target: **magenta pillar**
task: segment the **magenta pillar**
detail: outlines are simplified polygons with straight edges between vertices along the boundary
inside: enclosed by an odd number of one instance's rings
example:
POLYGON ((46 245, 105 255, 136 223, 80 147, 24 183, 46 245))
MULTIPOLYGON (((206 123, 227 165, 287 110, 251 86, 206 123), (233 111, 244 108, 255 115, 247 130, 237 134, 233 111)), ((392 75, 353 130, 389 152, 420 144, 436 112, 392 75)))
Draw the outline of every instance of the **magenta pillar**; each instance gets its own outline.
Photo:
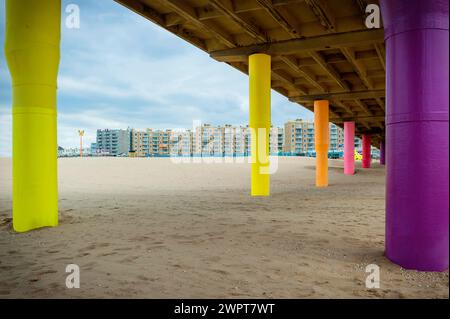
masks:
POLYGON ((355 123, 353 122, 344 122, 344 174, 349 175, 353 175, 355 171, 354 156, 354 149, 355 127, 355 123))
POLYGON ((385 143, 386 142, 382 141, 380 143, 380 163, 381 165, 385 165, 385 143))
POLYGON ((385 0, 381 2, 386 44, 386 151, 387 160, 386 173, 386 257, 405 268, 426 271, 442 271, 448 268, 449 258, 449 198, 448 169, 449 157, 448 121, 449 99, 448 91, 449 83, 449 49, 448 0, 385 0))
POLYGON ((367 134, 364 134, 362 137, 362 167, 365 168, 370 168, 371 164, 371 136, 367 134))

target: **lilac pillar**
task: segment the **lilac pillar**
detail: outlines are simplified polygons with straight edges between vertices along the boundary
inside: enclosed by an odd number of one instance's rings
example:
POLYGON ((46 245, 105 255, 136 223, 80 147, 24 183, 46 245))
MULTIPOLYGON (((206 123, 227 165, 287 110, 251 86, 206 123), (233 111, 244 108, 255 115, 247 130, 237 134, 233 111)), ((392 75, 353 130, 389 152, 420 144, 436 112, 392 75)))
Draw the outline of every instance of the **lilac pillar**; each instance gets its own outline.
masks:
POLYGON ((370 168, 371 166, 371 135, 367 134, 363 134, 362 137, 362 167, 365 168, 370 168))
POLYGON ((385 165, 385 143, 386 142, 382 141, 380 143, 380 163, 381 165, 385 165))
POLYGON ((387 101, 386 128, 387 177, 386 184, 386 257, 405 268, 426 271, 442 271, 448 268, 449 260, 449 191, 448 177, 449 131, 448 121, 449 99, 448 93, 449 81, 449 49, 448 0, 382 0, 381 5, 385 31, 386 49, 386 97, 387 101))

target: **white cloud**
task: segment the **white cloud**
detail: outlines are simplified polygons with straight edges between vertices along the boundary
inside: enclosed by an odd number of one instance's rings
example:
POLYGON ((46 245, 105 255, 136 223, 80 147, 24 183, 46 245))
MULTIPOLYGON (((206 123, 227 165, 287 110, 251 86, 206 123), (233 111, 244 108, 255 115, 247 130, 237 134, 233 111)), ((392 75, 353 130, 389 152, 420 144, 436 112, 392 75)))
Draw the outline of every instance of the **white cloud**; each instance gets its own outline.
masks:
MULTIPOLYGON (((214 61, 205 53, 125 8, 112 1, 90 1, 72 0, 81 8, 81 29, 62 29, 61 61, 58 82, 58 144, 64 147, 77 147, 79 142, 77 129, 85 129, 85 143, 94 142, 96 129, 101 128, 151 127, 160 128, 190 127, 194 119, 215 124, 246 124, 248 117, 248 80, 247 76, 225 64, 214 61)), ((272 98, 272 116, 274 125, 279 125, 288 119, 304 116, 309 113, 273 91, 272 98)), ((0 155, 11 154, 11 133, 10 96, 1 95, 0 103, 6 105, 0 109, 0 155)), ((9 74, 3 69, 4 62, 0 62, 0 84, 9 90, 9 74)), ((3 26, 0 26, 0 40, 3 40, 3 26)), ((63 6, 70 1, 63 0, 63 6)))

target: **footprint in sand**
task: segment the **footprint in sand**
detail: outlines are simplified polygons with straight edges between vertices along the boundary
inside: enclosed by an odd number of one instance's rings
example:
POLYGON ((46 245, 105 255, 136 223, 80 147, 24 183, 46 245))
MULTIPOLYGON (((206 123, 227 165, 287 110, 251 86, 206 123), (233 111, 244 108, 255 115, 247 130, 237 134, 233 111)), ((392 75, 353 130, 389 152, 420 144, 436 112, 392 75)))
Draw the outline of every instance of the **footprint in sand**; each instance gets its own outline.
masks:
POLYGON ((43 275, 57 273, 57 271, 52 269, 48 269, 50 270, 45 270, 37 273, 35 274, 39 276, 43 275))
POLYGON ((81 253, 76 256, 79 257, 84 257, 90 255, 90 253, 88 252, 81 252, 81 253))
POLYGON ((115 255, 118 253, 116 252, 104 252, 106 253, 99 254, 98 257, 103 257, 108 256, 115 255))
POLYGON ((141 256, 130 256, 128 257, 127 257, 121 260, 120 262, 122 263, 126 263, 131 262, 139 258, 141 256))
POLYGON ((0 220, 0 226, 8 226, 12 224, 12 218, 6 217, 8 218, 4 218, 0 220))
POLYGON ((217 256, 210 256, 212 257, 208 257, 207 256, 206 261, 211 262, 219 262, 221 259, 221 257, 217 256))
POLYGON ((80 269, 83 270, 92 270, 95 265, 97 265, 97 263, 95 262, 90 262, 88 263, 87 263, 83 265, 81 265, 80 269))
POLYGON ((138 280, 145 281, 149 281, 150 279, 143 275, 138 275, 137 278, 138 280))
POLYGON ((211 271, 212 271, 219 274, 223 275, 227 275, 231 274, 227 271, 219 269, 211 269, 211 271))

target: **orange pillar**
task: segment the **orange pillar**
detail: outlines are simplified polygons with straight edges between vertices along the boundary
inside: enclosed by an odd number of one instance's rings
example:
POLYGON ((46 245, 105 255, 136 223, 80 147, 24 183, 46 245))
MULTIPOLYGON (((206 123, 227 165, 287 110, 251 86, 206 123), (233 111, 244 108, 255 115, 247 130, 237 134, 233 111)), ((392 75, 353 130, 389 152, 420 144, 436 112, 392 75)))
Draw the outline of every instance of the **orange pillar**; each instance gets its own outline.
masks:
POLYGON ((314 102, 314 126, 315 138, 316 160, 316 187, 324 187, 328 186, 328 158, 329 136, 329 104, 328 100, 319 100, 314 102))

